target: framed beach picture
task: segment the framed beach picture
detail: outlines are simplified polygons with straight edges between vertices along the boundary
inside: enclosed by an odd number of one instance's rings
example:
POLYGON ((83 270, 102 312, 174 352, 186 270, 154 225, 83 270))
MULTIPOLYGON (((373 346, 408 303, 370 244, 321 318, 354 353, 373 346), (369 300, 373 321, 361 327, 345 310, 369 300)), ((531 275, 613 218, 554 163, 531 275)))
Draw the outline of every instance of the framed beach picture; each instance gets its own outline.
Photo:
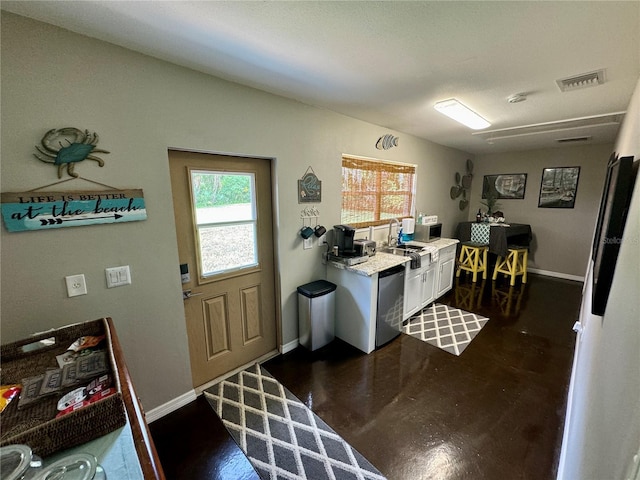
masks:
POLYGON ((538 208, 574 208, 580 170, 580 167, 557 167, 553 168, 543 168, 538 208))
POLYGON ((524 199, 527 176, 526 172, 517 174, 484 175, 482 197, 484 200, 490 196, 497 199, 524 199))

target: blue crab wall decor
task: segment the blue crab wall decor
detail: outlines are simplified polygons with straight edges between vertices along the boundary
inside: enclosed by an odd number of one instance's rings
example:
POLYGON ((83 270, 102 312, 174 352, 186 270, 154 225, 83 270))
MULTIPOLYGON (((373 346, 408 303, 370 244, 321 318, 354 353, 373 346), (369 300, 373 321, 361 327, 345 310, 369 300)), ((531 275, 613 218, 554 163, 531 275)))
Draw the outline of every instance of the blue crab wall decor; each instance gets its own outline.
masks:
POLYGON ((73 177, 79 176, 74 170, 75 164, 88 159, 97 162, 100 167, 104 167, 104 161, 95 155, 97 153, 110 153, 110 152, 96 148, 99 138, 96 132, 91 133, 87 130, 83 131, 77 128, 70 127, 49 130, 43 137, 40 144, 35 147, 41 155, 37 154, 33 155, 42 162, 51 163, 58 166, 58 178, 62 178, 63 170, 66 168, 68 174, 73 177))

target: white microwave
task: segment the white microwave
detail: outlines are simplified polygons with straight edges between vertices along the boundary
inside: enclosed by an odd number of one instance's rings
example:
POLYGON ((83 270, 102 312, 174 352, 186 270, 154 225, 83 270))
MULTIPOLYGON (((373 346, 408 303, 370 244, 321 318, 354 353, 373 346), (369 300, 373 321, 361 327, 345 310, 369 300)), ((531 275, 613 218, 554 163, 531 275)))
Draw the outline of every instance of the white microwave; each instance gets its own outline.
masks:
POLYGON ((414 231, 414 240, 420 242, 427 242, 434 241, 441 238, 442 227, 442 223, 434 223, 436 224, 422 225, 416 224, 414 231))

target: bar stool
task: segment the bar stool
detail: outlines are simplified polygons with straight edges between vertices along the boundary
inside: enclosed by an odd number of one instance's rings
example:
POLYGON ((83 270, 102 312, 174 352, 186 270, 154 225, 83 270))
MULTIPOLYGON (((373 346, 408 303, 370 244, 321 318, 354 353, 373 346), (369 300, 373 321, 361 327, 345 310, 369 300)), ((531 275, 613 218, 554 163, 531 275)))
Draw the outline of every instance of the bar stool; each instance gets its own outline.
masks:
POLYGON ((460 276, 461 270, 469 271, 473 273, 473 277, 472 281, 476 282, 478 273, 482 273, 482 278, 487 279, 487 259, 488 245, 475 242, 462 242, 461 247, 456 274, 456 278, 460 276))
POLYGON ((526 283, 527 279, 527 271, 528 249, 527 247, 514 246, 509 246, 507 256, 505 257, 498 256, 494 270, 492 280, 496 280, 498 273, 503 273, 508 276, 510 276, 510 285, 513 286, 515 285, 516 276, 522 275, 522 283, 526 283))

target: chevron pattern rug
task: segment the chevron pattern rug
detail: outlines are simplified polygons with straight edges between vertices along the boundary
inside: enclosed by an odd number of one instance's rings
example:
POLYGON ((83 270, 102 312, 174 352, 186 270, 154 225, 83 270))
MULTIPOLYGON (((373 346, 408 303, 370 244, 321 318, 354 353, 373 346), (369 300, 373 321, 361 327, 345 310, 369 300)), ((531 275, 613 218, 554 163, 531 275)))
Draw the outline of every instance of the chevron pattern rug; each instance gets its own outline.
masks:
POLYGON ((262 479, 295 480, 301 479, 318 480, 324 479, 345 480, 385 480, 384 476, 359 453, 351 447, 325 423, 264 369, 256 364, 204 391, 204 395, 229 432, 247 456, 262 479))
POLYGON ((434 304, 411 317, 403 327, 403 332, 437 347, 449 353, 459 356, 489 320, 489 318, 445 305, 434 304))

